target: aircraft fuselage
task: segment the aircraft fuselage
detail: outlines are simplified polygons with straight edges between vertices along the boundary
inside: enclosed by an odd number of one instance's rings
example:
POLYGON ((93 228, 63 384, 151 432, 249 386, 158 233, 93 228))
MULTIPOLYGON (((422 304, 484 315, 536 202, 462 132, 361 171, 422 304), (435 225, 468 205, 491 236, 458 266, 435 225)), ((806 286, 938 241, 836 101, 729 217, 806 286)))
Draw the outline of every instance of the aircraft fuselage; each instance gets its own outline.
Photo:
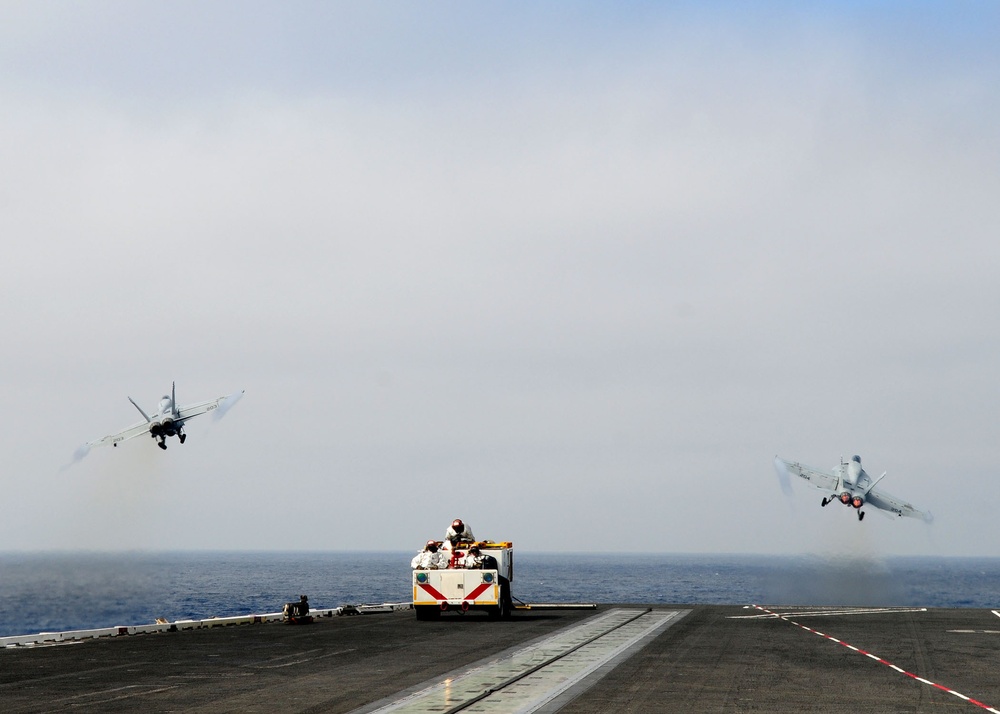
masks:
POLYGON ((182 424, 178 424, 176 420, 178 416, 172 400, 169 396, 165 396, 160 400, 158 414, 151 420, 150 432, 154 437, 163 436, 175 436, 178 432, 182 424))
POLYGON ((865 513, 860 510, 864 505, 865 499, 873 484, 871 479, 862 467, 860 456, 854 455, 849 463, 842 463, 835 467, 834 472, 840 482, 839 492, 834 494, 830 499, 824 498, 821 505, 825 506, 833 500, 837 500, 844 504, 857 510, 859 520, 863 519, 865 513))
MULTIPOLYGON (((184 420, 180 418, 180 414, 176 406, 175 396, 171 395, 164 395, 159 402, 158 410, 154 416, 150 417, 130 398, 132 402, 149 424, 149 435, 157 441, 158 446, 162 449, 166 449, 166 438, 170 436, 177 436, 183 445, 186 436, 183 431, 184 420)), ((113 444, 117 447, 117 440, 113 444)), ((175 393, 175 387, 171 391, 175 393)))

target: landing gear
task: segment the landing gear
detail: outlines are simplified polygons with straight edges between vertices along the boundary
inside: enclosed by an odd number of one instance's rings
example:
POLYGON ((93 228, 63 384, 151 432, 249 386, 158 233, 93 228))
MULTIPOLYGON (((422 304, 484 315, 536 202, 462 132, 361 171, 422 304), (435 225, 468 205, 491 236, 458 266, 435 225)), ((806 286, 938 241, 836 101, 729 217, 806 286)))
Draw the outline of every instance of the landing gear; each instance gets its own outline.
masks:
POLYGON ((828 498, 824 497, 821 502, 821 506, 824 507, 828 505, 831 501, 831 499, 826 499, 828 498))
POLYGON ((166 450, 167 448, 164 437, 160 437, 158 441, 158 445, 161 449, 166 450))
POLYGON ((184 443, 186 439, 186 435, 183 432, 179 432, 178 435, 179 440, 181 444, 185 444, 184 443))
POLYGON ((863 520, 865 515, 866 514, 862 511, 858 511, 858 517, 859 521, 863 520))

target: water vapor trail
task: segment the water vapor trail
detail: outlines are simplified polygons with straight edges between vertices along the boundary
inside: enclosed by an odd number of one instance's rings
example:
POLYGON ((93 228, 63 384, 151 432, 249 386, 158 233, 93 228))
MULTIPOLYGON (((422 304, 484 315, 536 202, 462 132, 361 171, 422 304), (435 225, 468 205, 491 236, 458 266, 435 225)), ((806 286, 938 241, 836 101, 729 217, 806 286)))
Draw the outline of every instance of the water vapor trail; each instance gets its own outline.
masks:
POLYGON ((91 449, 90 444, 83 444, 75 450, 71 460, 67 463, 60 467, 60 473, 64 472, 81 461, 88 455, 91 449))
POLYGON ((791 484, 790 475, 782 460, 776 456, 774 462, 774 466, 779 483, 784 494, 788 497, 792 497, 793 493, 791 484))
POLYGON ((246 390, 242 390, 239 392, 231 395, 221 402, 219 406, 215 411, 213 418, 214 421, 218 421, 222 419, 230 409, 235 406, 244 395, 246 390))

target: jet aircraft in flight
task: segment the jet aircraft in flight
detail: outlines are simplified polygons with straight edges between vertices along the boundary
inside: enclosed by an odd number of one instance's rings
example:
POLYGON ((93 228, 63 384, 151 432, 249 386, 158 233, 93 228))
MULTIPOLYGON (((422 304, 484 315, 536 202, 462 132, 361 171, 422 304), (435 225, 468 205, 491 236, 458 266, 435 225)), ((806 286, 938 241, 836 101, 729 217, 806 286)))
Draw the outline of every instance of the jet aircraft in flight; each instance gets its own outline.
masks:
POLYGON ((885 472, 875 480, 862 468, 860 456, 854 455, 849 463, 842 462, 831 471, 824 471, 794 462, 775 457, 775 466, 786 492, 789 488, 787 474, 791 473, 809 482, 814 486, 831 494, 829 498, 824 497, 820 503, 824 507, 835 501, 856 509, 859 521, 864 519, 865 512, 860 509, 866 504, 902 516, 918 518, 928 522, 932 520, 931 514, 921 511, 904 501, 876 488, 877 484, 886 476, 885 472))
POLYGON ((119 432, 88 443, 82 449, 87 450, 92 447, 110 444, 115 447, 121 442, 143 434, 148 434, 157 441, 159 448, 167 450, 166 437, 177 436, 182 445, 187 439, 183 429, 187 421, 197 416, 214 411, 221 417, 243 394, 245 390, 229 395, 179 408, 176 402, 176 391, 174 382, 170 395, 163 395, 156 411, 151 415, 147 414, 130 396, 129 400, 143 416, 144 420, 119 432))

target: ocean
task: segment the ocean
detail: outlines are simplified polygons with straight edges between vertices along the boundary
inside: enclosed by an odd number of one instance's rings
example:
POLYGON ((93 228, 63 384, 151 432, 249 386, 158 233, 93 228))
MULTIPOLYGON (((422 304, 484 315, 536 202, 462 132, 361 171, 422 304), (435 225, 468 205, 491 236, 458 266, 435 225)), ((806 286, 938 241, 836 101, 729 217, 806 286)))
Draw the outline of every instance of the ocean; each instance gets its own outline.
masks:
MULTIPOLYGON (((314 608, 410 601, 410 552, 242 552, 88 553, 0 553, 0 636, 150 623, 159 618, 174 620, 279 612, 283 604, 305 593, 314 608)), ((1000 608, 1000 558, 888 558, 797 556, 524 553, 517 551, 512 595, 522 602, 681 604, 915 606, 959 608, 1000 608)))

